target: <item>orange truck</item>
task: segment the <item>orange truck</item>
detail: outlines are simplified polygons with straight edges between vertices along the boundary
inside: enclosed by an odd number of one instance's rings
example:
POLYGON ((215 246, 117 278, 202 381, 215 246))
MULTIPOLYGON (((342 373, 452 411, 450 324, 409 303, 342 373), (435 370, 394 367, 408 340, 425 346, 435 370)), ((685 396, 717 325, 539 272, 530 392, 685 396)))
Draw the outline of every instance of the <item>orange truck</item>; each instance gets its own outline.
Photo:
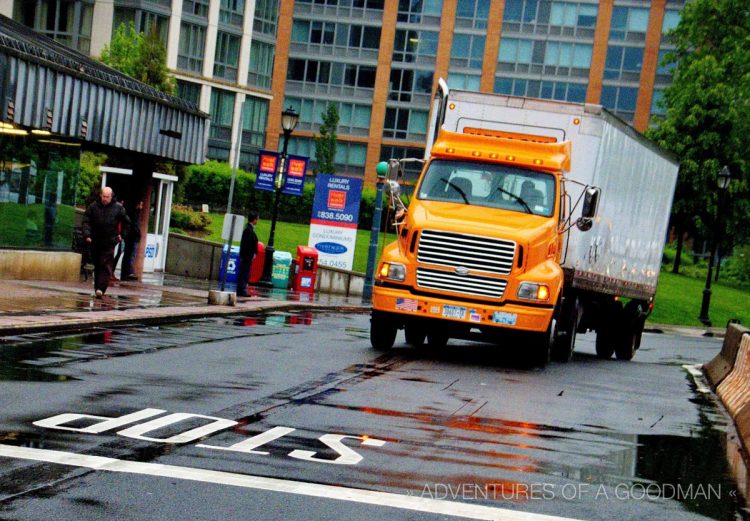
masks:
MULTIPOLYGON (((373 289, 370 339, 374 349, 391 349, 401 328, 407 344, 443 347, 451 337, 482 341, 521 351, 532 365, 544 366, 552 359, 565 362, 571 358, 577 334, 596 330, 596 352, 599 357, 631 360, 640 344, 644 323, 652 309, 678 169, 676 161, 615 116, 598 106, 452 90, 442 80, 433 105, 424 166, 405 214, 396 224, 397 240, 385 247, 378 265, 373 289)), ((400 162, 392 159, 387 170, 391 188, 402 166, 400 162)), ((396 189, 391 197, 401 203, 396 189)))

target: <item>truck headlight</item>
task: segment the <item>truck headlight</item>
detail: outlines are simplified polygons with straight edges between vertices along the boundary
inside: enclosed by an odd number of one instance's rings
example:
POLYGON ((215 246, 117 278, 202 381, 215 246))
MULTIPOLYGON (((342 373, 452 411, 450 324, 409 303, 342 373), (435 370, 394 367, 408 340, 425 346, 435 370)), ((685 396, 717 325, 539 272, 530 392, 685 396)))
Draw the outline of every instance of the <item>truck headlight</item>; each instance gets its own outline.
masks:
POLYGON ((381 268, 380 273, 380 277, 386 279, 397 281, 404 281, 406 274, 406 267, 402 264, 396 263, 384 262, 381 268))
POLYGON ((548 285, 538 283, 528 282, 522 282, 517 291, 517 297, 520 299, 529 300, 548 301, 550 294, 548 285))

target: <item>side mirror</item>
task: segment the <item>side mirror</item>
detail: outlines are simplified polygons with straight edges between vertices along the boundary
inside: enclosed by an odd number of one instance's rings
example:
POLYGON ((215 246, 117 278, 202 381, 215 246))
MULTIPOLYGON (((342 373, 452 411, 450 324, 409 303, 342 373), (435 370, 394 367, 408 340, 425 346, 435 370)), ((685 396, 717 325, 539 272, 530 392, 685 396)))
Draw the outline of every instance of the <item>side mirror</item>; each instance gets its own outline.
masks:
POLYGON ((589 231, 593 225, 593 220, 597 213, 599 199, 601 190, 597 187, 587 187, 584 194, 584 199, 581 217, 577 220, 576 225, 581 231, 589 231))
POLYGON ((398 182, 394 180, 388 180, 385 185, 385 191, 393 197, 400 197, 400 186, 398 182))

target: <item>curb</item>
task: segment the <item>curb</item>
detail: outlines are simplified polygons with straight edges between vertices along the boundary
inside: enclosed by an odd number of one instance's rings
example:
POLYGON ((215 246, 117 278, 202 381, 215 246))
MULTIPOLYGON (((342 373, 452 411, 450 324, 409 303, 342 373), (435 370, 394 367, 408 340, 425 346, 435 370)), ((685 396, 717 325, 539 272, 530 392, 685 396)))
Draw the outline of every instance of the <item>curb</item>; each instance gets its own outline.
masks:
POLYGON ((369 307, 362 306, 309 303, 278 301, 252 303, 251 305, 235 306, 157 307, 107 311, 93 313, 89 312, 78 312, 37 317, 27 316, 13 317, 21 322, 13 325, 0 325, 0 338, 8 336, 42 332, 70 332, 85 331, 105 327, 139 324, 151 325, 178 322, 197 318, 210 317, 235 316, 261 312, 305 309, 320 311, 333 311, 355 313, 364 313, 369 311, 369 307))
POLYGON ((738 435, 738 451, 734 454, 729 454, 729 445, 727 449, 731 468, 741 489, 746 496, 750 495, 750 470, 750 410, 750 329, 732 323, 727 329, 726 335, 720 353, 703 367, 704 372, 709 382, 731 417, 738 435))

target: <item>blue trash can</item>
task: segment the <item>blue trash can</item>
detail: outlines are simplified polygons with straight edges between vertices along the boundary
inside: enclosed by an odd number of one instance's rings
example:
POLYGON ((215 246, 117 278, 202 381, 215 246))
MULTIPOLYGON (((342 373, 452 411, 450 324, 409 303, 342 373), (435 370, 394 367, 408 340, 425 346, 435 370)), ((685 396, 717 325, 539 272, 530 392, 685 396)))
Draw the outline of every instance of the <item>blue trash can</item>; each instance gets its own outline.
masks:
MULTIPOLYGON (((227 268, 227 277, 226 282, 235 284, 237 279, 237 272, 239 265, 239 246, 232 245, 231 251, 227 268)), ((222 252, 221 263, 219 275, 219 282, 223 281, 227 248, 224 244, 222 252)))

